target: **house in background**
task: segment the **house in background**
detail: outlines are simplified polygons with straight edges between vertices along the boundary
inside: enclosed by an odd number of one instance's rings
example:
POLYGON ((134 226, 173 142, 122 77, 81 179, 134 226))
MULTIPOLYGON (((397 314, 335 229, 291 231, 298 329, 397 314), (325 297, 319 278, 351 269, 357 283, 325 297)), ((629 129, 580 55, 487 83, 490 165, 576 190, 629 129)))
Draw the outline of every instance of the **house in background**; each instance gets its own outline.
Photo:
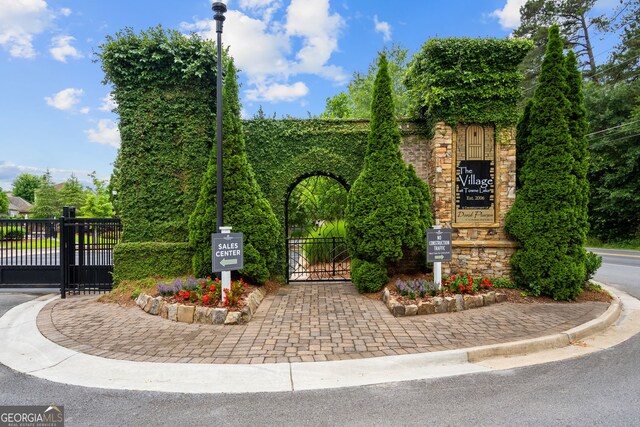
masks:
POLYGON ((20 215, 24 215, 25 217, 29 214, 33 207, 33 205, 20 197, 8 195, 9 203, 9 213, 8 211, 10 217, 15 217, 20 215))

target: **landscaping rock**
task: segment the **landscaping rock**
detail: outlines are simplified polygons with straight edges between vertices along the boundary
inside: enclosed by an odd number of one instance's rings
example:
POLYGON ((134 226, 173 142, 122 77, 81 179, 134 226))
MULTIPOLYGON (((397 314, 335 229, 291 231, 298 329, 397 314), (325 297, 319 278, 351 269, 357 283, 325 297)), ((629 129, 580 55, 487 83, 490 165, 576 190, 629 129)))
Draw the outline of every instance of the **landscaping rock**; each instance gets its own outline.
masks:
POLYGON ((452 297, 445 297, 445 303, 447 307, 447 312, 452 312, 456 311, 456 302, 454 298, 452 297))
POLYGON ((194 319, 195 310, 195 306, 178 305, 177 314, 177 321, 185 323, 193 323, 194 319))
POLYGON ((382 299, 385 304, 387 303, 390 297, 390 293, 388 289, 386 287, 383 293, 382 299))
POLYGON ((226 317, 226 318, 224 322, 225 325, 232 325, 239 324, 241 321, 241 317, 242 313, 240 312, 229 312, 226 317))
POLYGON ((149 310, 149 314, 156 315, 158 314, 159 310, 160 307, 163 302, 163 297, 159 296, 154 299, 152 299, 152 303, 150 308, 149 310))
POLYGON ((208 307, 196 307, 194 317, 194 323, 203 324, 213 324, 212 313, 212 308, 208 307))
POLYGON ((214 310, 213 308, 212 316, 213 324, 224 324, 228 313, 228 309, 224 308, 215 308, 214 310))
POLYGON ((495 293, 496 292, 490 292, 488 293, 483 295, 484 305, 486 306, 494 304, 496 302, 495 293))
POLYGON ((418 307, 416 304, 413 304, 405 306, 405 316, 409 316, 416 315, 418 312, 418 307))
POLYGON ((464 306, 465 310, 472 309, 476 307, 475 302, 476 302, 475 298, 471 295, 465 295, 463 296, 464 306))
POLYGON ((474 296, 475 302, 475 306, 476 308, 481 307, 484 305, 484 300, 483 295, 476 295, 474 296))
POLYGON ((169 304, 163 301, 159 309, 159 316, 165 319, 168 319, 168 310, 169 304))
POLYGON ((151 296, 146 296, 145 301, 146 301, 144 306, 143 309, 145 312, 149 313, 154 302, 154 298, 150 297, 151 296))
POLYGON ((460 312, 465 310, 464 301, 463 297, 461 294, 457 294, 454 296, 455 302, 455 311, 460 312))
POLYGON ((394 317, 400 317, 405 315, 405 306, 399 303, 396 300, 392 299, 390 300, 390 304, 393 300, 393 304, 390 309, 391 312, 394 317))
POLYGON ((177 321, 177 310, 178 304, 174 304, 176 303, 168 305, 167 314, 167 318, 172 321, 177 321))
POLYGON ((447 304, 444 299, 445 298, 439 297, 434 297, 432 301, 435 307, 435 313, 446 313, 447 311, 447 304))
POLYGON ((135 301, 138 306, 143 309, 147 302, 147 295, 143 293, 140 293, 135 301))
POLYGON ((433 303, 429 302, 424 302, 420 301, 418 305, 418 315, 422 315, 431 314, 435 313, 435 307, 433 303))
POLYGON ((507 297, 506 294, 500 293, 496 293, 496 303, 498 303, 506 301, 507 297))

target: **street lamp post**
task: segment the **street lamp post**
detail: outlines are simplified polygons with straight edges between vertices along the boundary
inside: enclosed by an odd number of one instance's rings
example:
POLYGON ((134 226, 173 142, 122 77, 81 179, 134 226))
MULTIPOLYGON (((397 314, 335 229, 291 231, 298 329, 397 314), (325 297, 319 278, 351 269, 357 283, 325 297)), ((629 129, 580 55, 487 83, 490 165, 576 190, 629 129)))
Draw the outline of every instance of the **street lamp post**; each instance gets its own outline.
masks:
POLYGON ((225 19, 224 13, 228 10, 224 2, 215 2, 211 5, 214 12, 214 19, 216 22, 217 44, 217 70, 216 93, 216 112, 217 124, 216 131, 217 141, 216 146, 217 164, 216 162, 217 174, 216 203, 216 222, 218 233, 223 225, 223 174, 222 119, 223 102, 222 95, 222 39, 223 23, 225 19))

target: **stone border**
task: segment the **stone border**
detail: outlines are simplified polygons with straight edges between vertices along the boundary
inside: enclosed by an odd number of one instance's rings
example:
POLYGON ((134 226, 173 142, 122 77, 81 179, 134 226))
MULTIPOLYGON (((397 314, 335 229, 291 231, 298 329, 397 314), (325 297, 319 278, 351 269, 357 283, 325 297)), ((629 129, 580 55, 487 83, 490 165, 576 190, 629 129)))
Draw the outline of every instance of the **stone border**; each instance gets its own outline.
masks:
POLYGON ((148 313, 154 315, 158 315, 165 319, 186 323, 207 324, 215 324, 234 325, 247 323, 255 313, 259 305, 265 297, 265 291, 261 288, 256 288, 245 300, 246 305, 239 311, 230 311, 226 308, 218 308, 188 305, 177 303, 170 304, 165 302, 162 296, 154 297, 141 293, 136 300, 136 304, 143 310, 148 313))
POLYGON ((506 301, 506 294, 492 291, 485 294, 471 295, 467 295, 457 294, 453 297, 432 297, 430 302, 421 301, 416 304, 404 305, 391 296, 388 288, 385 288, 383 295, 383 301, 394 317, 410 316, 415 315, 423 315, 439 313, 458 312, 471 309, 490 305, 506 301))

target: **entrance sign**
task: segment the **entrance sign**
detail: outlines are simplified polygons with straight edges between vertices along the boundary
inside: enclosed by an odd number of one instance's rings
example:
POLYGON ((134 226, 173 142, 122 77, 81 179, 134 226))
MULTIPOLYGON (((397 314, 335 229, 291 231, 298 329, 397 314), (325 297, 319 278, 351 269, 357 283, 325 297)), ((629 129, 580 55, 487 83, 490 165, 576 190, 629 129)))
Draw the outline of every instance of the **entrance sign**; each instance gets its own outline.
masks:
POLYGON ((493 224, 496 220, 496 208, 495 204, 496 190, 495 156, 494 138, 490 135, 486 135, 485 129, 479 125, 468 125, 456 142, 455 158, 455 185, 454 224, 493 224))
POLYGON ((447 262, 452 260, 452 242, 451 240, 452 234, 452 229, 427 229, 427 262, 447 262))
POLYGON ((217 272, 238 270, 244 268, 243 241, 243 233, 218 233, 212 235, 212 271, 217 272))

